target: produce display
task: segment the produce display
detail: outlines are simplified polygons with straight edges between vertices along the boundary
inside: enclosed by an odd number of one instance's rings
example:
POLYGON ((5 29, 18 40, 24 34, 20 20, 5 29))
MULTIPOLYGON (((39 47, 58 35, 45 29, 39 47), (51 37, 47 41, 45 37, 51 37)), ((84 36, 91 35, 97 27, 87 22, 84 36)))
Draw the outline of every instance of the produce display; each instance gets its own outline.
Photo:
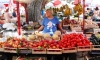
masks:
POLYGON ((61 36, 61 31, 57 31, 53 34, 55 34, 59 36, 61 36))
MULTIPOLYGON (((53 39, 51 40, 45 40, 47 39, 36 42, 32 41, 34 42, 25 40, 25 38, 20 39, 18 38, 13 38, 6 42, 5 41, 4 47, 17 48, 39 48, 37 49, 46 48, 57 49, 68 48, 80 46, 87 46, 91 45, 91 42, 87 39, 88 38, 83 35, 83 34, 78 34, 74 33, 70 34, 67 34, 63 35, 61 40, 60 41, 58 35, 54 34, 53 37, 53 39)), ((32 36, 31 34, 30 39, 33 40, 35 39, 33 34, 32 36)), ((47 37, 51 37, 47 34, 46 33, 47 37)))
POLYGON ((48 39, 51 40, 51 35, 48 33, 46 33, 43 35, 44 39, 48 39))
POLYGON ((4 43, 5 42, 0 42, 0 48, 2 48, 4 43))
POLYGON ((80 3, 76 5, 75 4, 74 10, 77 14, 78 16, 82 14, 83 12, 83 8, 81 4, 80 3))
POLYGON ((59 43, 61 48, 68 48, 80 46, 87 46, 91 45, 91 43, 88 39, 87 37, 82 34, 79 34, 73 33, 71 34, 66 34, 62 37, 63 39, 59 42, 61 43, 59 43))
POLYGON ((93 44, 94 45, 100 45, 100 38, 98 38, 99 36, 98 37, 94 34, 93 33, 90 39, 90 40, 93 44))
POLYGON ((64 12, 64 16, 67 16, 72 15, 72 9, 67 6, 69 5, 66 5, 66 8, 64 12))
POLYGON ((61 39, 60 38, 57 34, 53 34, 52 39, 57 40, 61 39))
POLYGON ((11 39, 10 40, 5 42, 4 45, 4 47, 15 48, 29 48, 29 44, 27 40, 23 39, 15 38, 15 37, 11 39))
POLYGON ((95 35, 98 36, 96 37, 100 38, 100 33, 99 33, 95 35))
POLYGON ((29 38, 29 40, 33 41, 36 40, 36 36, 34 35, 30 35, 29 38))

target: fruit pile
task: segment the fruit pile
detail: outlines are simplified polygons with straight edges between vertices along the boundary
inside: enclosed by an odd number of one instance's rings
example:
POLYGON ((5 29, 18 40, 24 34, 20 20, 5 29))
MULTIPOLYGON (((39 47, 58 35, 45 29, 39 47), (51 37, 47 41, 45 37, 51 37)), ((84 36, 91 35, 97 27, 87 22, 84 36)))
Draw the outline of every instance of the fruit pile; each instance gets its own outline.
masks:
POLYGON ((92 34, 90 40, 93 44, 94 45, 100 45, 100 38, 94 34, 92 34))
POLYGON ((64 12, 64 16, 67 16, 72 15, 72 9, 67 6, 69 5, 66 5, 66 8, 64 12))
POLYGON ((80 3, 76 5, 75 4, 74 10, 77 14, 78 16, 82 14, 83 12, 83 7, 80 3))
POLYGON ((84 34, 79 34, 74 33, 70 34, 66 34, 64 35, 62 40, 59 42, 60 48, 68 48, 82 46, 90 46, 91 44, 91 42, 87 39, 88 38, 83 35, 84 34))
POLYGON ((4 43, 4 47, 17 48, 28 48, 29 46, 29 42, 27 40, 18 38, 13 38, 8 41, 4 43))
POLYGON ((30 42, 30 46, 29 44, 30 48, 43 49, 51 48, 52 49, 59 49, 59 42, 58 42, 54 40, 49 41, 51 40, 42 40, 39 42, 30 42))
POLYGON ((5 42, 0 42, 0 48, 2 48, 4 43, 5 42))
POLYGON ((51 40, 43 40, 39 42, 33 42, 35 43, 30 42, 30 47, 33 48, 40 48, 38 49, 43 48, 57 49, 68 48, 82 46, 90 46, 91 44, 91 43, 83 34, 79 34, 73 33, 71 34, 67 34, 63 35, 63 39, 59 40, 61 41, 53 40, 49 41, 51 40))
POLYGON ((56 40, 52 39, 52 40, 45 39, 37 42, 35 41, 31 42, 33 41, 28 41, 24 39, 14 38, 6 42, 5 41, 4 47, 17 48, 30 48, 43 49, 57 49, 68 48, 82 46, 90 46, 91 44, 91 43, 83 34, 79 34, 73 33, 71 34, 67 34, 63 35, 61 40, 56 40))

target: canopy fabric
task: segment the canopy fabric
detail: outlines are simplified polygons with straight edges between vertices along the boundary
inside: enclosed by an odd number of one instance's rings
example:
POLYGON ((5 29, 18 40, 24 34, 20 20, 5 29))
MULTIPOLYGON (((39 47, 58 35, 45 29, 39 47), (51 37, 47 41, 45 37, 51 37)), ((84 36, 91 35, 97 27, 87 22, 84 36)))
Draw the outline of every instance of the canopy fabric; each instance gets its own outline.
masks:
POLYGON ((34 1, 35 0, 15 0, 15 1, 23 3, 30 3, 34 1))
POLYGON ((46 4, 45 7, 46 9, 51 7, 52 8, 60 8, 62 6, 67 4, 67 2, 62 0, 56 0, 52 1, 46 4))
POLYGON ((61 0, 57 0, 52 4, 55 6, 56 6, 62 3, 61 0))

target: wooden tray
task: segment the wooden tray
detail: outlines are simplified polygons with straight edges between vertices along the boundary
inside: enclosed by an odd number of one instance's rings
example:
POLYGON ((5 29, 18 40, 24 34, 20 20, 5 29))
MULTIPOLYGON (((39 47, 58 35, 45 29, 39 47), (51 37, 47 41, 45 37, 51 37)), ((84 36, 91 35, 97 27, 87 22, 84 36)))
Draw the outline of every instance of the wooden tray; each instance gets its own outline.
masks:
POLYGON ((16 53, 16 49, 14 48, 4 47, 4 52, 15 53, 16 53))
POLYGON ((99 51, 100 49, 100 45, 93 45, 92 48, 92 50, 94 50, 97 51, 95 50, 99 51))
POLYGON ((62 49, 47 49, 47 54, 62 54, 62 49))
POLYGON ((4 52, 4 48, 0 48, 0 52, 4 52))
POLYGON ((63 49, 63 53, 76 53, 77 51, 76 47, 71 47, 73 48, 65 48, 63 49))
POLYGON ((90 38, 92 34, 86 34, 84 35, 88 38, 90 38))
POLYGON ((79 52, 82 51, 91 51, 91 46, 78 46, 77 52, 78 50, 79 52))
MULTIPOLYGON (((17 48, 4 47, 4 52, 15 53, 17 53, 17 50, 16 52, 17 48)), ((19 48, 20 52, 18 53, 32 53, 31 49, 23 48, 19 48)))
POLYGON ((46 54, 46 49, 32 49, 32 54, 46 54))
POLYGON ((81 27, 75 27, 77 26, 71 28, 73 32, 74 29, 76 32, 82 32, 82 31, 81 27))

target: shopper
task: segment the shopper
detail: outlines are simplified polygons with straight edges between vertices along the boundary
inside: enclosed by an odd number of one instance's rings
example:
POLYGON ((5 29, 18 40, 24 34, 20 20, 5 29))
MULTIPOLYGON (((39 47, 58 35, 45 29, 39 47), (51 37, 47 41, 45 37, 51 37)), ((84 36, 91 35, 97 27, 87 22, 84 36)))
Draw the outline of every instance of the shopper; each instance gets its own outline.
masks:
POLYGON ((92 17, 90 16, 89 15, 86 21, 85 19, 85 23, 84 30, 85 28, 84 33, 93 33, 93 28, 98 25, 93 21, 92 22, 92 17))
POLYGON ((6 9, 5 13, 4 14, 5 22, 9 22, 7 21, 12 19, 10 18, 12 17, 10 13, 9 14, 9 9, 6 9))
POLYGON ((17 15, 15 9, 13 9, 12 15, 12 19, 11 19, 13 23, 16 23, 17 21, 17 15))
POLYGON ((71 25, 70 17, 69 16, 67 17, 63 20, 62 20, 61 24, 63 28, 63 29, 67 30, 71 30, 70 23, 71 25))
POLYGON ((94 11, 93 20, 95 21, 99 19, 99 8, 97 6, 95 9, 94 7, 94 11))
POLYGON ((12 15, 13 17, 17 17, 15 9, 13 9, 12 15))

